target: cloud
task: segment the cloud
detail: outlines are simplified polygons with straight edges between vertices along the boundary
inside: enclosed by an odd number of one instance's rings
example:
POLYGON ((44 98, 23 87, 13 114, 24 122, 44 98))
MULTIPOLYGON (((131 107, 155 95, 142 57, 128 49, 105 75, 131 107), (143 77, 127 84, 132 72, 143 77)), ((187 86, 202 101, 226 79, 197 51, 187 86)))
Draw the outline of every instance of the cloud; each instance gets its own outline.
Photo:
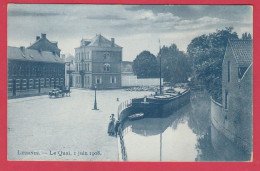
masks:
POLYGON ((242 18, 247 18, 251 16, 252 10, 252 6, 250 5, 159 5, 161 6, 155 5, 132 5, 125 8, 128 10, 133 11, 146 10, 150 10, 154 12, 155 13, 171 13, 183 19, 196 19, 204 17, 204 16, 213 17, 224 19, 235 20, 239 20, 242 18))
POLYGON ((252 8, 250 11, 250 6, 210 6, 202 5, 198 6, 182 5, 143 5, 139 6, 131 5, 97 5, 47 4, 13 4, 8 7, 8 45, 19 46, 29 46, 30 42, 35 42, 35 36, 41 33, 47 33, 47 37, 51 40, 58 41, 60 50, 65 53, 69 53, 74 54, 74 48, 78 46, 81 38, 90 38, 95 37, 96 33, 100 33, 109 39, 112 37, 116 38, 117 43, 124 48, 123 54, 125 59, 130 60, 142 50, 149 50, 155 54, 158 52, 158 39, 160 38, 162 43, 169 45, 175 42, 179 48, 185 51, 188 44, 194 37, 216 31, 216 29, 222 29, 229 26, 233 26, 239 35, 246 31, 252 33, 252 8))
POLYGON ((46 12, 47 13, 41 12, 32 12, 24 11, 20 11, 12 10, 14 11, 9 11, 8 14, 8 16, 21 17, 30 16, 37 17, 52 16, 60 15, 59 13, 49 12, 50 13, 46 12))
POLYGON ((127 18, 114 15, 107 15, 103 16, 90 16, 86 17, 87 19, 98 20, 126 20, 127 18))

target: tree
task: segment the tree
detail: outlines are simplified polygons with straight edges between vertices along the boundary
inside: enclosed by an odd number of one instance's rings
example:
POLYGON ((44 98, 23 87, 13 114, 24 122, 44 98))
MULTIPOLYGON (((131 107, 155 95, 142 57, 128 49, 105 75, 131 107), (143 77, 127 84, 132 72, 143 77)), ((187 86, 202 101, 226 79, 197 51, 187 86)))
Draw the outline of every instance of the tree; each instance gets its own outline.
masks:
POLYGON ((135 74, 136 74, 138 78, 152 78, 159 77, 159 66, 158 62, 153 54, 148 51, 144 51, 137 55, 137 56, 133 62, 133 70, 135 74))
POLYGON ((159 61, 161 57, 162 61, 162 76, 164 79, 164 81, 174 83, 182 82, 186 82, 189 74, 191 70, 190 67, 189 62, 186 55, 185 56, 184 52, 180 51, 179 50, 175 44, 172 44, 172 45, 168 47, 164 46, 161 48, 158 54, 158 61, 159 61))
POLYGON ((214 99, 221 102, 222 94, 222 63, 225 52, 226 45, 229 39, 238 39, 238 36, 236 32, 233 32, 233 27, 226 27, 225 29, 214 32, 207 35, 202 35, 198 37, 194 38, 188 46, 187 50, 189 55, 192 60, 193 77, 193 81, 204 85, 214 99))
POLYGON ((246 32, 242 34, 242 40, 252 40, 251 34, 246 32))

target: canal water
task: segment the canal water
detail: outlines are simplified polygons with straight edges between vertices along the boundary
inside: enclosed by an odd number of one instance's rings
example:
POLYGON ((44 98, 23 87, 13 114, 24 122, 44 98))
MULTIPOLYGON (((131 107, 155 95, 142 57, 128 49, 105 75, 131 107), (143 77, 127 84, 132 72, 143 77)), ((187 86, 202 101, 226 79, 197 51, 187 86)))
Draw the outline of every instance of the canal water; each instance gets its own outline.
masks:
POLYGON ((133 121, 126 120, 126 121, 122 123, 122 133, 121 150, 123 160, 128 161, 246 161, 250 160, 250 155, 249 155, 238 149, 211 124, 210 117, 210 97, 206 91, 193 91, 191 94, 191 102, 177 111, 172 112, 169 117, 163 118, 145 118, 133 121))

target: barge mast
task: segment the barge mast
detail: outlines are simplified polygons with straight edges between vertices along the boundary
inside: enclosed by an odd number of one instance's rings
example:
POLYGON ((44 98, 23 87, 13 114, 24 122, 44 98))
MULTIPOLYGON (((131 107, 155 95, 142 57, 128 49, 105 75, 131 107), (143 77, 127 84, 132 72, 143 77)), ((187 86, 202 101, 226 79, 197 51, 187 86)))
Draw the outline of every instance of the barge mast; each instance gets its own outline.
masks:
POLYGON ((161 47, 160 42, 160 38, 159 40, 159 48, 160 62, 160 94, 162 94, 162 85, 161 80, 162 76, 162 72, 161 69, 162 71, 161 66, 161 62, 162 62, 160 53, 161 47))

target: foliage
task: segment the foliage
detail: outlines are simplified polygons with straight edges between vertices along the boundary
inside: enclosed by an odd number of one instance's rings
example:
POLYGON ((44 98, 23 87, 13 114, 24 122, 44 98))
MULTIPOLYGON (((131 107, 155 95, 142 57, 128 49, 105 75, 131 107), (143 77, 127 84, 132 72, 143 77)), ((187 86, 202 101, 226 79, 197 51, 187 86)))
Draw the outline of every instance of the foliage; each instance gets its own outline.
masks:
POLYGON ((159 66, 158 62, 153 54, 148 51, 144 51, 137 55, 137 56, 133 62, 133 70, 135 74, 136 74, 138 78, 152 78, 159 77, 159 66))
POLYGON ((222 87, 221 88, 222 82, 222 63, 225 52, 226 44, 227 46, 228 39, 238 39, 238 36, 236 32, 233 32, 233 27, 227 27, 222 30, 216 30, 216 32, 211 33, 207 35, 202 35, 193 39, 189 45, 187 50, 190 57, 192 61, 193 67, 192 65, 193 73, 193 81, 204 85, 214 99, 220 102, 221 101, 222 87))
POLYGON ((179 50, 175 44, 172 44, 172 45, 168 47, 164 46, 160 49, 158 56, 158 61, 159 61, 161 57, 162 67, 162 76, 164 79, 164 81, 174 83, 183 82, 187 82, 187 79, 189 74, 191 70, 187 56, 183 53, 185 52, 179 51, 179 50))
POLYGON ((250 33, 245 32, 245 33, 242 34, 242 40, 252 40, 252 37, 250 33))

